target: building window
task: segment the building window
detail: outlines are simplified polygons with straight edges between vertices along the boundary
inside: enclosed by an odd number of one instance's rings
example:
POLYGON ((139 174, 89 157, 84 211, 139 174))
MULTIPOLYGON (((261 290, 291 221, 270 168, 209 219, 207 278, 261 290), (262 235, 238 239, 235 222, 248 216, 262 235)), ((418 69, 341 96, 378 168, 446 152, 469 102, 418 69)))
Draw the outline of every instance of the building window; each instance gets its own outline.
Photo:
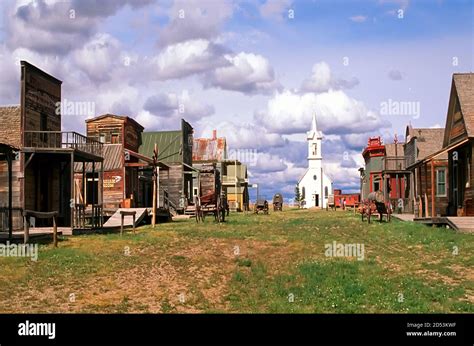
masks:
POLYGON ((380 190, 380 179, 379 177, 375 177, 373 183, 373 191, 377 192, 378 191, 380 190))
POLYGON ((317 175, 313 175, 313 180, 317 180, 317 175))
POLYGON ((119 135, 117 134, 112 134, 111 137, 111 143, 114 144, 118 144, 119 142, 119 135))
POLYGON ((315 156, 317 155, 317 143, 314 143, 313 146, 313 150, 312 155, 315 156))
POLYGON ((437 184, 436 193, 437 196, 446 196, 446 175, 445 177, 446 172, 445 169, 438 169, 436 172, 436 180, 437 184))
POLYGON ((304 199, 305 199, 305 187, 304 186, 302 187, 301 198, 304 199))
POLYGON ((106 139, 106 137, 104 133, 102 133, 99 135, 99 139, 100 143, 105 143, 106 139))
POLYGON ((326 185, 325 187, 325 191, 324 189, 325 193, 326 198, 329 194, 328 192, 328 188, 326 185))

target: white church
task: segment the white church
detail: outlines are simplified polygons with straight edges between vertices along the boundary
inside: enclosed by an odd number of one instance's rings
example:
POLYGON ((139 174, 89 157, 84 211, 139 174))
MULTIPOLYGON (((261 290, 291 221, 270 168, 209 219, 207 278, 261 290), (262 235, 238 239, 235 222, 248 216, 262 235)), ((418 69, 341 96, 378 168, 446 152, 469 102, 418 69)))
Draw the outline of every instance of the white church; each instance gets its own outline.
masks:
POLYGON ((305 208, 317 207, 322 208, 326 208, 328 201, 328 196, 333 193, 333 188, 331 179, 326 175, 323 169, 321 149, 322 133, 317 128, 316 118, 314 114, 311 129, 307 134, 308 150, 308 168, 302 178, 299 180, 298 185, 302 200, 300 205, 305 208))

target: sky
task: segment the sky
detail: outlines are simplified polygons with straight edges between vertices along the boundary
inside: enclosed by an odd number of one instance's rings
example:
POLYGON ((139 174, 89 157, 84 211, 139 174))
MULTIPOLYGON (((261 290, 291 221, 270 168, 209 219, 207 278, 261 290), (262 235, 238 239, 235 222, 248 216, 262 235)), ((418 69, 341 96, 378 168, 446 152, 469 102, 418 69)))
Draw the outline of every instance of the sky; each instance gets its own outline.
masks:
POLYGON ((385 143, 404 140, 405 127, 410 123, 414 127, 444 127, 452 75, 457 72, 472 72, 474 63, 474 3, 469 0, 144 0, 1 0, 0 5, 0 105, 19 104, 20 60, 26 60, 63 81, 62 94, 64 105, 89 105, 86 111, 63 112, 63 129, 85 133, 85 119, 105 113, 129 115, 149 130, 179 129, 181 117, 192 124, 195 137, 210 137, 214 129, 227 139, 229 153, 249 165, 250 183, 259 185, 259 193, 268 198, 279 191, 288 199, 293 198, 295 185, 307 168, 306 134, 314 114, 324 137, 322 145, 324 170, 333 179, 334 187, 351 193, 359 190, 359 167, 363 166, 362 151, 370 136, 381 136, 385 143))

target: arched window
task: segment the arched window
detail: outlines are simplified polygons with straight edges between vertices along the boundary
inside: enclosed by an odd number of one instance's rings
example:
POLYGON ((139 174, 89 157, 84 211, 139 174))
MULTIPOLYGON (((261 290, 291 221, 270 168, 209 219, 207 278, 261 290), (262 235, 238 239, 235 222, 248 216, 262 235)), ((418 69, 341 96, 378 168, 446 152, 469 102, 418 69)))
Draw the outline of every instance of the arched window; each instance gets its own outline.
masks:
POLYGON ((303 185, 301 195, 302 199, 305 199, 305 188, 303 185))
POLYGON ((326 185, 325 187, 325 191, 324 189, 325 196, 328 196, 329 195, 328 191, 328 187, 326 185))

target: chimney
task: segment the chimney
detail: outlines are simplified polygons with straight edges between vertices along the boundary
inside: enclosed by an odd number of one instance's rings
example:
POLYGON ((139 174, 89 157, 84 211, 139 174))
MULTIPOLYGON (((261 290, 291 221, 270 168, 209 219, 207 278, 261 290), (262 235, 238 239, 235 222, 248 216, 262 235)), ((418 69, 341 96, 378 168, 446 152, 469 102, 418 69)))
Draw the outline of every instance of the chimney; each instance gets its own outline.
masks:
POLYGON ((215 140, 217 139, 217 131, 214 129, 212 133, 212 139, 215 140))

